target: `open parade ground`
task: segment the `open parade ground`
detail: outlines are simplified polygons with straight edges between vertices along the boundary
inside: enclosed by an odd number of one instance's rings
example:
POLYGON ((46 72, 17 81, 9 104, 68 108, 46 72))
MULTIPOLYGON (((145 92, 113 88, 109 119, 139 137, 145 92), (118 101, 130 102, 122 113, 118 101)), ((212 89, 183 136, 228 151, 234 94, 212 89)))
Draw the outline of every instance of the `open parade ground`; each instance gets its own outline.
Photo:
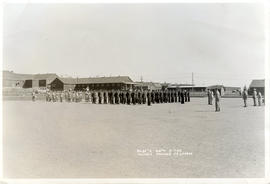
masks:
POLYGON ((194 178, 198 177, 209 178, 239 178, 246 177, 251 178, 264 177, 264 107, 252 107, 252 99, 249 99, 249 106, 245 109, 241 98, 221 98, 221 112, 215 112, 214 106, 207 105, 207 98, 191 98, 191 102, 184 104, 179 103, 144 105, 104 105, 81 103, 65 103, 38 101, 3 101, 3 127, 4 141, 3 145, 4 177, 15 178, 194 178))

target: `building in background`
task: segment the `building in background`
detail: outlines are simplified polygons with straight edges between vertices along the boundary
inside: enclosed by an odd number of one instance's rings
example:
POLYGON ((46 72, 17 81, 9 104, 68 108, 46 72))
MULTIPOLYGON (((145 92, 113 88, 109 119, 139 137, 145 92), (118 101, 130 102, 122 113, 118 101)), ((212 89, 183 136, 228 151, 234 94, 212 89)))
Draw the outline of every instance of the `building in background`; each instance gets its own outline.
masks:
POLYGON ((32 88, 47 88, 49 83, 51 83, 51 81, 58 77, 57 75, 53 73, 41 74, 21 74, 15 73, 12 71, 3 71, 3 87, 13 87, 32 88))
POLYGON ((23 86, 23 88, 44 88, 44 89, 48 87, 48 86, 54 79, 58 77, 56 74, 52 73, 47 73, 49 74, 37 74, 31 75, 33 76, 29 79, 25 80, 25 82, 23 86))
POLYGON ((73 78, 55 78, 49 85, 49 89, 54 90, 52 91, 57 91, 70 90, 68 89, 74 90, 76 86, 77 82, 77 79, 73 78))
POLYGON ((33 77, 33 75, 29 74, 19 74, 15 73, 12 71, 8 71, 4 70, 6 71, 2 71, 2 83, 3 87, 23 87, 23 86, 25 82, 25 80, 29 79, 33 77))
POLYGON ((74 90, 80 90, 82 91, 87 89, 85 88, 89 88, 91 90, 126 90, 133 89, 135 84, 128 76, 117 76, 115 77, 106 77, 86 78, 55 78, 50 84, 50 89, 58 91, 71 89, 74 90))
POLYGON ((135 86, 134 84, 135 89, 146 90, 151 90, 149 91, 154 90, 160 90, 162 89, 162 85, 161 83, 149 82, 135 82, 135 86))

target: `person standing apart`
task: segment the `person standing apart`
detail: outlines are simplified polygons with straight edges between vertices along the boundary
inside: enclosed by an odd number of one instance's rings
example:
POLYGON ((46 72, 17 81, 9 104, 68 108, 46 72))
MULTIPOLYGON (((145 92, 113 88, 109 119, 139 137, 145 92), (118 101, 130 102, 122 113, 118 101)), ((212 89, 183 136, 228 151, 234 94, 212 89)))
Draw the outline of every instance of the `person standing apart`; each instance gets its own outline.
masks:
POLYGON ((220 93, 218 89, 216 89, 215 92, 215 104, 216 112, 219 112, 220 110, 220 97, 221 99, 220 93))
POLYGON ((261 92, 258 92, 258 105, 261 106, 262 102, 262 96, 261 92))
POLYGON ((243 97, 244 103, 244 107, 247 107, 247 101, 248 95, 246 87, 244 87, 244 90, 242 95, 243 97))
POLYGON ((213 105, 214 93, 211 89, 210 94, 210 105, 213 105))
POLYGON ((253 90, 253 98, 254 106, 257 106, 257 92, 255 88, 253 90))

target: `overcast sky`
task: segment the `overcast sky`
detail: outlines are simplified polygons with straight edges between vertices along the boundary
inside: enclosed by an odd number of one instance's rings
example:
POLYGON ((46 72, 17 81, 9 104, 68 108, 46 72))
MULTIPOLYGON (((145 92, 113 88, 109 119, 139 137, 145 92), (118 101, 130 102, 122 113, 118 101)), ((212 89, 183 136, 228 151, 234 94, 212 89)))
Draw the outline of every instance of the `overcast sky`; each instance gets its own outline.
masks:
POLYGON ((12 70, 17 73, 54 73, 76 77, 128 75, 136 82, 142 77, 144 81, 191 83, 191 73, 194 72, 194 80, 196 85, 204 85, 221 84, 235 86, 249 85, 251 79, 257 79, 264 78, 264 19, 263 4, 238 4, 234 3, 220 4, 201 4, 194 3, 190 4, 26 4, 5 4, 4 9, 4 56, 3 69, 12 70))

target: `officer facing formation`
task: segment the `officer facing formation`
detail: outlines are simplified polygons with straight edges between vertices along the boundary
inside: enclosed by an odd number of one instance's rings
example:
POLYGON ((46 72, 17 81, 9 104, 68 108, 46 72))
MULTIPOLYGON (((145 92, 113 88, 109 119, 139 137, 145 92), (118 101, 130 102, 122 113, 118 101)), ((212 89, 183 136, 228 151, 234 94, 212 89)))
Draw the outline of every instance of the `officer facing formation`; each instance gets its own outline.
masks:
POLYGON ((248 95, 246 87, 244 87, 244 91, 243 91, 242 95, 244 102, 244 107, 247 107, 247 101, 248 95))

